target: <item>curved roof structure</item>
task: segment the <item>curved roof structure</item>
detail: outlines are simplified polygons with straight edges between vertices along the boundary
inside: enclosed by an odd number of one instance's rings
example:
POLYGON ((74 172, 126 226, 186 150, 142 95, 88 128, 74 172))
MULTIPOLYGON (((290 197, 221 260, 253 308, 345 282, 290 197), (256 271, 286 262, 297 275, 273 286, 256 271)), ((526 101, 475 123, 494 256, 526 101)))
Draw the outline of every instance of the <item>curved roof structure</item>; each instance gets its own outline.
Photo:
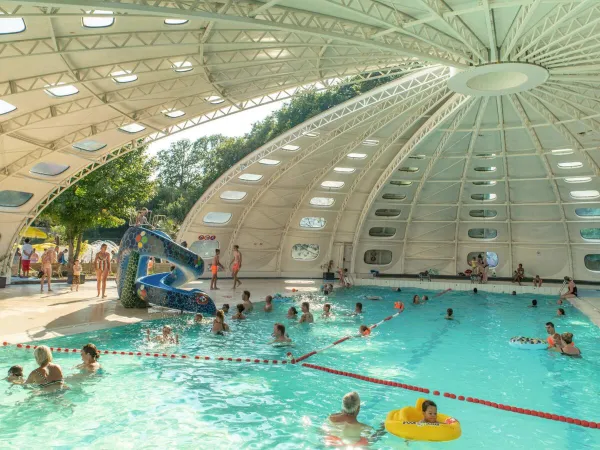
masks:
POLYGON ((504 3, 487 0, 374 0, 162 1, 0 1, 0 222, 0 255, 8 256, 20 233, 54 196, 94 168, 134 148, 215 118, 329 84, 347 82, 350 75, 369 77, 410 71, 405 77, 316 117, 260 149, 225 174, 198 202, 184 224, 180 237, 195 241, 199 234, 217 237, 223 249, 237 243, 247 251, 245 263, 261 273, 316 273, 324 260, 345 258, 353 271, 413 272, 431 267, 450 274, 464 268, 468 252, 496 252, 499 274, 510 274, 517 261, 528 267, 543 265, 542 275, 574 274, 578 278, 592 278, 598 249, 598 101, 598 2, 589 0, 566 2, 538 0, 504 3))

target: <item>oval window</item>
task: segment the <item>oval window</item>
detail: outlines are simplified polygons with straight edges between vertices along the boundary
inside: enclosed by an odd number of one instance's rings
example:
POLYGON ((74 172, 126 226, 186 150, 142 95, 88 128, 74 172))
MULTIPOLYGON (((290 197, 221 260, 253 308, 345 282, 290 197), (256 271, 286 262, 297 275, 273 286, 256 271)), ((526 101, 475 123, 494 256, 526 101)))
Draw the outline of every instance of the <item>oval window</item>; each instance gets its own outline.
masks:
POLYGON ((474 170, 480 172, 495 172, 497 169, 497 167, 493 166, 478 166, 480 167, 475 167, 474 170))
POLYGON ((334 189, 339 189, 343 187, 345 183, 342 181, 324 181, 321 183, 321 187, 325 188, 334 189))
POLYGON ((497 237, 498 233, 497 229, 487 228, 476 228, 468 230, 468 237, 475 239, 493 239, 497 237))
POLYGON ((389 250, 367 250, 364 255, 364 261, 366 264, 377 265, 386 265, 391 263, 392 259, 392 252, 389 250))
POLYGON ((335 199, 333 198, 321 197, 314 197, 310 200, 310 204, 314 206, 325 207, 329 207, 333 205, 335 201, 335 199))
POLYGON ((473 181, 472 184, 476 186, 494 186, 498 183, 495 181, 473 181))
POLYGON ((406 195, 402 194, 388 193, 384 193, 382 197, 383 199, 388 200, 402 200, 406 199, 406 195))
POLYGON ((589 255, 585 255, 584 260, 585 267, 589 270, 595 272, 600 272, 600 254, 587 254, 589 255))
POLYGON ((419 171, 419 168, 417 167, 405 166, 398 169, 398 170, 402 172, 415 173, 419 171))
POLYGON ((496 200, 497 196, 496 194, 492 193, 476 193, 478 194, 473 194, 471 195, 471 199, 478 201, 491 201, 496 200))
POLYGON ((574 169, 583 167, 583 164, 580 162, 561 162, 563 163, 558 163, 558 167, 562 169, 574 169))
POLYGON ((230 221, 232 215, 231 213, 217 212, 208 212, 204 217, 203 222, 206 224, 215 224, 220 225, 225 224, 230 221))
POLYGON ((320 249, 318 244, 295 244, 292 248, 291 253, 292 259, 300 261, 312 261, 317 259, 319 255, 320 249))
POLYGON ((32 167, 29 171, 33 174, 48 176, 55 176, 60 174, 66 171, 69 167, 68 165, 46 162, 40 162, 32 167))
POLYGON ((583 190, 579 191, 571 191, 570 194, 572 198, 581 200, 582 199, 594 199, 600 197, 600 192, 596 190, 583 190))
POLYGON ((412 181, 394 180, 393 180, 389 182, 391 185, 400 186, 404 186, 404 187, 412 185, 413 183, 412 181))
POLYGON ((247 173, 239 176, 238 178, 243 181, 252 182, 256 182, 262 179, 264 175, 247 173))
POLYGON ((372 227, 369 231, 369 236, 376 237, 393 237, 396 233, 396 228, 390 227, 372 227))
POLYGON ((398 209, 393 209, 383 208, 382 209, 378 209, 374 212, 376 216, 385 217, 398 217, 402 211, 398 209))
POLYGON ((496 210, 488 209, 479 209, 477 210, 470 210, 469 214, 471 217, 484 218, 491 218, 496 217, 498 213, 497 212, 496 210))
POLYGON ((575 209, 575 214, 580 217, 600 217, 600 208, 579 208, 575 209))
POLYGON ((580 234, 583 239, 596 241, 600 240, 600 228, 583 228, 581 229, 580 230, 580 234))
POLYGON ((32 193, 10 190, 2 190, 0 193, 0 207, 18 207, 23 205, 29 201, 33 197, 32 193))
POLYGON ((239 201, 245 198, 247 194, 246 192, 242 191, 224 191, 220 194, 220 198, 224 200, 235 201, 239 201))
POLYGON ((324 228, 326 224, 326 219, 321 217, 303 217, 300 221, 300 227, 303 228, 308 228, 317 229, 324 228))

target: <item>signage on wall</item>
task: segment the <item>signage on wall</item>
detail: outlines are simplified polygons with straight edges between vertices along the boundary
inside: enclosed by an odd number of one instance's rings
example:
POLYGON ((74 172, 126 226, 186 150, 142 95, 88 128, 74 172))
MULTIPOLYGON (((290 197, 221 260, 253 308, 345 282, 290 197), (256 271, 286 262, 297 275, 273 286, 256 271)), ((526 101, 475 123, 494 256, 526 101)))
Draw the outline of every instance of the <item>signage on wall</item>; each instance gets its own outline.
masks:
POLYGON ((199 235, 198 238, 198 240, 215 240, 216 238, 216 236, 214 235, 199 235))

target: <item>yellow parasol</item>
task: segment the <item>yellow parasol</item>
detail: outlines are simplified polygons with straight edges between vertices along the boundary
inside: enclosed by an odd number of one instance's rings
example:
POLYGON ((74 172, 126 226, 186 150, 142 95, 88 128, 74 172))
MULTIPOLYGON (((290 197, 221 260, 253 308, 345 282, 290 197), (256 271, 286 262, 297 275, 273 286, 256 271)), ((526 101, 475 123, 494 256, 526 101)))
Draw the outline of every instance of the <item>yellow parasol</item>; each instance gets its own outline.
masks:
POLYGON ((22 237, 33 238, 45 239, 47 238, 47 234, 45 232, 38 228, 34 227, 28 227, 26 231, 23 233, 22 237))

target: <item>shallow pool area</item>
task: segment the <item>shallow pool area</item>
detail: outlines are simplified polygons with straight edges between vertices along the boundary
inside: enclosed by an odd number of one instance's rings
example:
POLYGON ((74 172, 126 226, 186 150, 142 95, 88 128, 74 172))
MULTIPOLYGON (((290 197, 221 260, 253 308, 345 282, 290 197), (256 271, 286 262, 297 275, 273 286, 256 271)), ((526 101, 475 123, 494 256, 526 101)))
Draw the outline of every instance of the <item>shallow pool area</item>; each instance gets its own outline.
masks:
MULTIPOLYGON (((291 351, 295 358, 328 345, 348 334, 357 334, 360 324, 371 325, 393 314, 395 301, 405 302, 404 312, 374 329, 370 337, 349 339, 302 362, 342 371, 510 405, 600 423, 597 399, 600 394, 600 330, 576 309, 565 304, 566 316, 556 318, 556 297, 537 296, 538 308, 529 308, 533 296, 454 292, 435 297, 437 292, 404 288, 400 294, 388 288, 368 287, 337 291, 330 298, 303 293, 294 298, 276 302, 273 313, 264 313, 260 303, 246 321, 236 322, 227 317, 232 332, 222 337, 210 334, 211 317, 192 325, 192 316, 185 315, 43 341, 48 346, 75 349, 91 341, 100 349, 118 353, 101 355, 102 373, 80 378, 73 367, 80 362, 79 354, 54 351, 54 361, 62 366, 71 390, 46 396, 6 384, 0 388, 0 442, 16 448, 48 447, 55 448, 154 448, 158 447, 236 449, 312 449, 325 447, 322 425, 329 414, 340 410, 341 398, 346 392, 357 391, 362 399, 359 420, 378 429, 389 411, 413 404, 420 396, 435 399, 439 412, 456 417, 462 424, 462 438, 446 443, 410 442, 410 448, 482 449, 599 448, 600 430, 506 411, 464 401, 364 381, 292 364, 286 354, 291 351), (570 331, 584 356, 579 360, 551 352, 515 349, 507 344, 514 335, 546 338, 545 322, 554 321, 558 332, 570 331), (146 342, 145 331, 157 333, 167 323, 180 335, 180 345, 162 345, 146 342), (315 317, 314 325, 298 324, 285 318, 289 306, 300 308, 301 301, 309 301, 315 317), (275 321, 284 323, 295 346, 288 348, 268 345, 275 321), (429 295, 430 301, 420 305, 411 305, 412 295, 429 295), (321 318, 324 303, 332 303, 332 318, 321 318), (351 315, 357 302, 363 303, 363 315, 351 315), (453 308, 456 321, 444 320, 447 308, 453 308), (368 300, 369 296, 379 296, 382 300, 368 300)), ((36 367, 31 350, 9 346, 0 349, 0 370, 5 373, 14 364, 23 365, 27 374, 36 367)), ((407 448, 403 439, 387 434, 369 446, 376 449, 407 448)))

